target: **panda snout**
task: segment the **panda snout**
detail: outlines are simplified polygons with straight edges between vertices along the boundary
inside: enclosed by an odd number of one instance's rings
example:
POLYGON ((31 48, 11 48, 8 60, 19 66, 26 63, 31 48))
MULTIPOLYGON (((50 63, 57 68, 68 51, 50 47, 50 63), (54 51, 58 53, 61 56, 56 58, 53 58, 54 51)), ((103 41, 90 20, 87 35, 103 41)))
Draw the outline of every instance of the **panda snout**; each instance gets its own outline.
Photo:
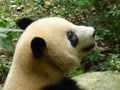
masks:
POLYGON ((93 27, 86 27, 88 28, 87 31, 88 29, 88 34, 93 37, 95 37, 96 33, 93 27))
POLYGON ((86 27, 86 34, 84 34, 88 37, 86 38, 85 39, 86 42, 84 42, 84 45, 82 49, 83 52, 88 52, 92 50, 95 46, 95 39, 96 33, 93 27, 86 27))
POLYGON ((87 34, 88 36, 94 38, 95 38, 96 34, 96 32, 94 28, 92 27, 88 27, 86 28, 87 34))
POLYGON ((95 29, 92 27, 83 26, 79 26, 78 29, 78 31, 81 35, 81 31, 83 36, 84 34, 84 38, 85 37, 91 38, 90 37, 94 38, 96 35, 95 29))

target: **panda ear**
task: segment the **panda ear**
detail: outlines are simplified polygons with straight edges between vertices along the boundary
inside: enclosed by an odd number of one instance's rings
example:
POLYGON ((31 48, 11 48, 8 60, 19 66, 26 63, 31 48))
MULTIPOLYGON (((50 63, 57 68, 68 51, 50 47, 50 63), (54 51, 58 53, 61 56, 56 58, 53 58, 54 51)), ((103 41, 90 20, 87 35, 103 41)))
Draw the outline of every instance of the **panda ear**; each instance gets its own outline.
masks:
POLYGON ((36 59, 40 58, 43 54, 43 50, 44 51, 46 47, 46 43, 45 40, 39 37, 37 37, 33 38, 33 40, 31 42, 31 47, 33 55, 36 59))
POLYGON ((27 26, 31 24, 31 23, 34 21, 29 18, 25 17, 24 18, 18 19, 16 22, 17 26, 22 29, 25 30, 27 26))

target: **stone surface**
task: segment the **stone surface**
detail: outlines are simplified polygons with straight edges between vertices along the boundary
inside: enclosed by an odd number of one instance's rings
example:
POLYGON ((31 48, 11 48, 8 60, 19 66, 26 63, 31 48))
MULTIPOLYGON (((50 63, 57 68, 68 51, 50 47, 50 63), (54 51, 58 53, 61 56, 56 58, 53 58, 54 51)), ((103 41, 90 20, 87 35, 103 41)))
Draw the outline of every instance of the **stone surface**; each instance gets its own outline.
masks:
POLYGON ((0 90, 3 90, 3 84, 0 84, 0 90))
POLYGON ((116 72, 112 72, 111 70, 111 72, 107 71, 108 72, 92 72, 88 73, 78 76, 73 77, 73 79, 77 81, 78 85, 86 90, 120 90, 120 73, 116 72))

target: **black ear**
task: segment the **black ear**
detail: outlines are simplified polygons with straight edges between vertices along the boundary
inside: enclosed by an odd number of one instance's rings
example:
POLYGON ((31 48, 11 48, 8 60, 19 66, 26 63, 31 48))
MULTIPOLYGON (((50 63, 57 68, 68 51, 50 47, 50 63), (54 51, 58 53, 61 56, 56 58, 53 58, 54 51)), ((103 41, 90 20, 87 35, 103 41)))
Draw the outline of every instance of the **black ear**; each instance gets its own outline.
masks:
POLYGON ((31 47, 33 55, 35 58, 39 58, 43 55, 43 51, 44 51, 46 47, 46 43, 45 40, 39 37, 35 37, 31 42, 31 47))
POLYGON ((17 26, 24 30, 25 30, 27 26, 31 24, 31 23, 34 21, 29 18, 25 17, 24 18, 18 19, 16 22, 17 26))

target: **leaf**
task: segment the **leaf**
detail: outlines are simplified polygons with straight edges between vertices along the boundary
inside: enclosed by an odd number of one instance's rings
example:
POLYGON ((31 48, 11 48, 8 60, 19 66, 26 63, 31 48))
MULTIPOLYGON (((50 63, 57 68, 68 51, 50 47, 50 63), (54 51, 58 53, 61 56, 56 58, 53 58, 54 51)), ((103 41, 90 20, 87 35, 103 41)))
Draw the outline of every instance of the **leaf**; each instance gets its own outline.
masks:
POLYGON ((5 38, 1 38, 1 42, 3 47, 9 51, 12 51, 10 52, 14 53, 14 49, 12 44, 9 39, 5 38))

